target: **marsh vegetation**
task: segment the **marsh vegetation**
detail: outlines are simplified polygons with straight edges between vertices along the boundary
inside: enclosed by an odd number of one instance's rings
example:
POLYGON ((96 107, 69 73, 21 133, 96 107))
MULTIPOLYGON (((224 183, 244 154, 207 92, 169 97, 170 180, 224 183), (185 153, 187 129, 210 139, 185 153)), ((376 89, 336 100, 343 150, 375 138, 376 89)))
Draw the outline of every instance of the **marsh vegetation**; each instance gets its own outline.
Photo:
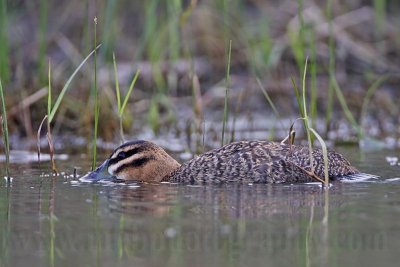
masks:
POLYGON ((278 1, 252 0, 104 0, 14 1, 0 0, 0 91, 3 146, 2 175, 6 178, 0 182, 0 266, 118 265, 123 266, 262 266, 266 265, 339 266, 393 265, 397 258, 400 237, 398 230, 400 194, 399 179, 400 115, 400 49, 400 2, 384 0, 351 0, 347 1, 291 0, 278 1), (121 142, 130 139, 150 139, 170 151, 182 162, 208 149, 240 139, 259 139, 301 143, 310 146, 321 146, 325 155, 327 147, 342 144, 335 148, 361 170, 382 177, 365 181, 336 183, 328 190, 321 190, 320 183, 275 186, 250 184, 218 186, 179 186, 171 184, 83 184, 74 179, 90 170, 121 142))
MULTIPOLYGON (((291 79, 301 85, 305 59, 309 57, 309 70, 306 79, 310 124, 327 140, 394 146, 398 146, 399 124, 398 89, 399 67, 397 3, 392 1, 350 1, 345 3, 312 1, 224 1, 166 1, 152 0, 144 2, 120 1, 61 1, 56 5, 46 0, 35 2, 10 2, 2 0, 1 5, 1 17, 0 75, 5 93, 10 132, 14 140, 33 138, 46 112, 46 103, 59 96, 50 122, 54 138, 62 136, 83 137, 90 149, 96 127, 100 140, 117 143, 125 136, 134 137, 146 132, 154 136, 171 133, 187 141, 187 149, 197 151, 202 138, 212 141, 210 145, 252 136, 250 132, 258 132, 256 138, 283 139, 292 121, 301 115, 302 102, 296 102, 296 94, 291 79), (97 44, 101 44, 96 57, 92 57, 79 71, 72 81, 67 79, 97 44), (97 111, 100 119, 98 125, 94 123, 97 111), (46 78, 50 67, 52 72, 50 81, 46 78), (369 141, 372 137, 379 139, 382 143, 369 141), (265 92, 271 101, 264 99, 265 92), (51 83, 52 95, 48 89, 51 83), (126 95, 123 102, 120 95, 126 95)), ((302 129, 297 129, 300 138, 302 129)))

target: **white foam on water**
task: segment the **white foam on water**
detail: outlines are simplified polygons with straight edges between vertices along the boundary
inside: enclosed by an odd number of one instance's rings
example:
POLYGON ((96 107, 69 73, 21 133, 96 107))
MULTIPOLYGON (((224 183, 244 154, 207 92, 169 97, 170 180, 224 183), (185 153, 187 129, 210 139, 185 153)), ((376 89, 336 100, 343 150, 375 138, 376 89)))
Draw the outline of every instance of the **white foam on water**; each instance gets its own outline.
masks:
POLYGON ((371 174, 363 173, 356 173, 358 174, 354 174, 343 177, 343 178, 341 181, 341 182, 345 183, 349 183, 368 182, 376 182, 379 178, 379 176, 371 174))

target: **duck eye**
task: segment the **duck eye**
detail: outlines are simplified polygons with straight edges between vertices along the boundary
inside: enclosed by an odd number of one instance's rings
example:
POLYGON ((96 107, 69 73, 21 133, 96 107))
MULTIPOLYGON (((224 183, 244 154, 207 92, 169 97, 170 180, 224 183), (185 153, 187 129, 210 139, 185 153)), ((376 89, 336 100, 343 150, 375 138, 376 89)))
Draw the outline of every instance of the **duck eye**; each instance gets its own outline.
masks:
POLYGON ((126 153, 123 151, 122 151, 118 153, 117 158, 121 160, 125 158, 126 157, 126 153))

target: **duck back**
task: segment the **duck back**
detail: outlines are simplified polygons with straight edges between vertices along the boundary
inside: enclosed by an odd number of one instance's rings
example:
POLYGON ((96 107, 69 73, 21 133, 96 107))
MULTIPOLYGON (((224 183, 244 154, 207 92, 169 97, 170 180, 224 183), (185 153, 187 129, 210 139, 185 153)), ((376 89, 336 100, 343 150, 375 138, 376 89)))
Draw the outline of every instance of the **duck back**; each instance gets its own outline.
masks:
MULTIPOLYGON (((172 182, 187 183, 214 183, 233 182, 256 183, 288 183, 311 182, 316 180, 308 174, 311 170, 310 163, 309 151, 308 147, 282 144, 273 142, 263 141, 238 141, 202 154, 183 164, 165 180, 172 182)), ((328 176, 332 180, 359 173, 341 154, 333 151, 328 151, 328 176)), ((323 180, 324 174, 324 163, 322 150, 318 148, 313 148, 313 157, 314 173, 323 180)))

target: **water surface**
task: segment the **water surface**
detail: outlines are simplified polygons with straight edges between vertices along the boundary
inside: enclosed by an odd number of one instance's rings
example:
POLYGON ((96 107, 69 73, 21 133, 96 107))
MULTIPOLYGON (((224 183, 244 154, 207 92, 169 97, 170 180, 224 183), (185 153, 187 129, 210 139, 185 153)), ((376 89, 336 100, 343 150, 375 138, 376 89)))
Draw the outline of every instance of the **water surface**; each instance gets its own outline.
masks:
MULTIPOLYGON (((317 185, 252 185, 190 186, 166 184, 155 185, 119 184, 82 184, 70 177, 74 167, 79 167, 78 172, 82 174, 89 169, 90 160, 78 158, 59 162, 59 168, 67 173, 60 177, 52 177, 47 174, 43 175, 36 163, 13 164, 12 171, 14 179, 9 187, 3 180, 0 185, 0 266, 230 266, 392 266, 397 261, 400 248, 400 198, 399 163, 389 165, 386 156, 399 156, 399 152, 389 151, 362 153, 356 150, 342 150, 341 151, 362 171, 380 175, 381 179, 351 183, 335 182, 327 193, 317 185)), ((49 168, 48 163, 41 167, 49 168)))

